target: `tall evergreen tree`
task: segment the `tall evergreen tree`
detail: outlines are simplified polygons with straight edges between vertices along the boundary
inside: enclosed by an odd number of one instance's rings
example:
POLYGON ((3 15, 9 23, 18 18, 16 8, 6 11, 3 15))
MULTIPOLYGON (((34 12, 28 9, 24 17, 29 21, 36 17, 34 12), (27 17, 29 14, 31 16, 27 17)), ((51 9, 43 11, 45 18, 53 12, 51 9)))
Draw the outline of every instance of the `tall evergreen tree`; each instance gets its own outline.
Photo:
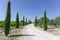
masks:
POLYGON ((34 25, 37 26, 38 25, 37 16, 36 16, 34 21, 34 25))
POLYGON ((26 19, 26 26, 27 24, 27 17, 26 19))
POLYGON ((23 27, 25 24, 25 16, 23 16, 23 27))
POLYGON ((47 22, 46 11, 44 11, 44 29, 46 32, 47 28, 47 22))
POLYGON ((31 22, 33 21, 29 20, 29 24, 33 23, 31 22))
POLYGON ((10 7, 11 3, 10 5, 10 1, 8 1, 7 12, 5 22, 5 36, 8 36, 10 28, 10 23, 11 17, 11 13, 10 9, 11 11, 10 7))
POLYGON ((19 16, 17 12, 16 19, 16 28, 19 28, 19 16))

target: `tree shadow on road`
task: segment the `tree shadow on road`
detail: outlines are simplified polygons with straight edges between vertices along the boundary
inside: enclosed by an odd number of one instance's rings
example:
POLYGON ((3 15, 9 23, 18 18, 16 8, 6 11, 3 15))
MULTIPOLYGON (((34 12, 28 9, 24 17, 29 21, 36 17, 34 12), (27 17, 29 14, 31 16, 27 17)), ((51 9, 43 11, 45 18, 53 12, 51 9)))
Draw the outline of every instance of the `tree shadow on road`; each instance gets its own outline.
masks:
POLYGON ((34 36, 36 35, 24 34, 19 34, 15 35, 11 35, 7 37, 14 37, 25 36, 34 36))

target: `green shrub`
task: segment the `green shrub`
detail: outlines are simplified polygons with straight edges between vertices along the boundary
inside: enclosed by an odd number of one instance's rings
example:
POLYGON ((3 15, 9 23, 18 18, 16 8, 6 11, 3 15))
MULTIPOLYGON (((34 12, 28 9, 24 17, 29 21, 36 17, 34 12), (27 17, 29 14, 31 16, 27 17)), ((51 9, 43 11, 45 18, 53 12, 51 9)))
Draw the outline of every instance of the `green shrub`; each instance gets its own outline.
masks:
POLYGON ((19 22, 19 25, 22 26, 23 26, 23 22, 19 22))
POLYGON ((4 21, 0 21, 0 27, 2 27, 3 29, 4 25, 4 21))
POLYGON ((10 24, 10 26, 16 26, 16 22, 14 21, 13 20, 10 24))
POLYGON ((0 28, 1 26, 3 29, 4 25, 2 24, 0 24, 0 28))

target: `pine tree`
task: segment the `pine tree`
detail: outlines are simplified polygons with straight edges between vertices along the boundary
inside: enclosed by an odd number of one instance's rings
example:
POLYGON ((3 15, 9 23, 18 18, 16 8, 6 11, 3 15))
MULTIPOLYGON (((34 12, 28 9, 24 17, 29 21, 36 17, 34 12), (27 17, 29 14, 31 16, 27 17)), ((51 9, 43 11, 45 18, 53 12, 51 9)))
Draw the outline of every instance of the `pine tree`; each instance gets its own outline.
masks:
POLYGON ((36 16, 34 21, 34 25, 37 26, 38 25, 37 16, 36 16))
POLYGON ((16 28, 19 28, 19 16, 17 12, 16 19, 16 28))
POLYGON ((11 12, 10 9, 11 11, 10 7, 11 3, 10 5, 10 1, 8 1, 7 12, 5 22, 5 36, 8 36, 10 28, 10 22, 11 16, 11 12))
POLYGON ((46 32, 47 28, 47 22, 46 11, 44 11, 44 29, 46 32))

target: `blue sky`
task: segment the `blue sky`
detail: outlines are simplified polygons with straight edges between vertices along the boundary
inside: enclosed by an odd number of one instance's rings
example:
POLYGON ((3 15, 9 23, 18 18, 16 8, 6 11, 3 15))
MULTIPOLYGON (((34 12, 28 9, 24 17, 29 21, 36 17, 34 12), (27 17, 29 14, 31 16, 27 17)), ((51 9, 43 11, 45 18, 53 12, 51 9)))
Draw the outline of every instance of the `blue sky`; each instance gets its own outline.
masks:
MULTIPOLYGON (((25 16, 25 18, 28 18, 28 21, 30 18, 33 22, 35 16, 38 16, 36 17, 41 18, 43 16, 44 12, 45 9, 47 13, 47 17, 51 19, 52 19, 60 15, 60 0, 10 0, 11 2, 11 20, 15 20, 16 18, 16 14, 18 11, 19 15, 21 21, 22 19, 22 17, 25 16)), ((6 13, 8 0, 0 0, 0 20, 5 20, 6 13)))

